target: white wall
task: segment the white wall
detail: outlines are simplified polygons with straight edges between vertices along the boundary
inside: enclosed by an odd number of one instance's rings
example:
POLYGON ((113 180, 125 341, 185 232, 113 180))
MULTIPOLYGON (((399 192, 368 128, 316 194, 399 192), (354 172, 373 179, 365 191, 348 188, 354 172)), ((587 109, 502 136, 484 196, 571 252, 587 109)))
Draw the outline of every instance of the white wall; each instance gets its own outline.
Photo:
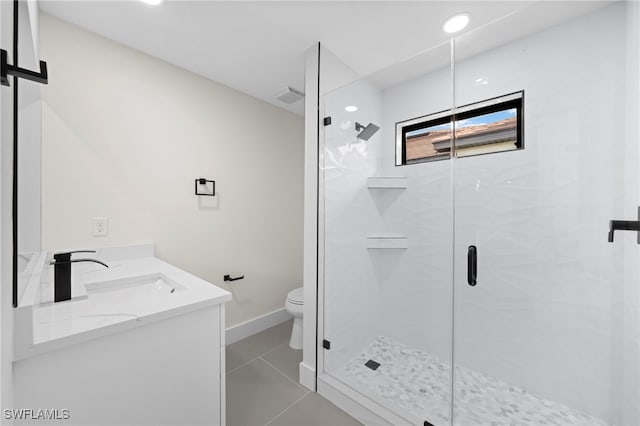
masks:
POLYGON ((283 307, 286 293, 302 283, 303 119, 246 95, 43 14, 41 18, 41 54, 49 63, 49 84, 43 91, 43 245, 44 249, 121 244, 150 240, 155 241, 157 257, 232 291, 234 299, 227 306, 227 324, 231 326, 283 307), (194 178, 205 177, 216 181, 216 197, 195 197, 194 178), (109 236, 100 238, 92 237, 92 217, 109 217, 109 236), (245 275, 245 279, 228 286, 221 281, 224 274, 245 275))

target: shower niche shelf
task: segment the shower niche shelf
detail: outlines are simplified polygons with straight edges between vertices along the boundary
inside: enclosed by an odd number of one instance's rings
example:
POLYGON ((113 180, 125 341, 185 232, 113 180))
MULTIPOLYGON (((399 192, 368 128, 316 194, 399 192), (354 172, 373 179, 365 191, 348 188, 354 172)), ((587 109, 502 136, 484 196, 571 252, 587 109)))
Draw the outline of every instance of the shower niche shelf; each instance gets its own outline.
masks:
POLYGON ((372 235, 367 237, 366 241, 366 245, 367 249, 408 249, 408 239, 406 236, 396 235, 372 235))
POLYGON ((367 181, 367 187, 370 189, 406 189, 408 186, 408 178, 404 177, 369 177, 367 181))

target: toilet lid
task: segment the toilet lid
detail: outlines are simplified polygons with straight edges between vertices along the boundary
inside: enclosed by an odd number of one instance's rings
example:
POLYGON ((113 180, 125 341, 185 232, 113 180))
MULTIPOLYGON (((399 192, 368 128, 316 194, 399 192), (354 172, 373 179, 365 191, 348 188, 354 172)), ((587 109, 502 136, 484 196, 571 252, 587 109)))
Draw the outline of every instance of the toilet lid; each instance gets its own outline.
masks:
POLYGON ((303 288, 301 287, 293 290, 288 293, 287 300, 295 304, 303 304, 303 288))

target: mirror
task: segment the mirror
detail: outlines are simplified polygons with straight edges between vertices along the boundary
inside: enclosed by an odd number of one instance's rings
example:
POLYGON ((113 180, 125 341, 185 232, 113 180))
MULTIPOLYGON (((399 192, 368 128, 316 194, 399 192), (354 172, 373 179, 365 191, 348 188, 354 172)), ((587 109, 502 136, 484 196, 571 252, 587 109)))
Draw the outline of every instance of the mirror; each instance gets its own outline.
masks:
MULTIPOLYGON (((41 150, 42 88, 41 84, 24 79, 10 78, 10 85, 18 88, 17 108, 18 118, 17 134, 18 138, 17 151, 17 206, 18 216, 13 218, 17 223, 17 251, 15 271, 17 284, 17 293, 14 305, 19 302, 34 265, 35 258, 32 254, 41 250, 41 150)), ((19 7, 18 20, 18 36, 19 60, 17 66, 30 70, 39 70, 39 54, 37 43, 38 9, 33 3, 18 2, 19 7)))

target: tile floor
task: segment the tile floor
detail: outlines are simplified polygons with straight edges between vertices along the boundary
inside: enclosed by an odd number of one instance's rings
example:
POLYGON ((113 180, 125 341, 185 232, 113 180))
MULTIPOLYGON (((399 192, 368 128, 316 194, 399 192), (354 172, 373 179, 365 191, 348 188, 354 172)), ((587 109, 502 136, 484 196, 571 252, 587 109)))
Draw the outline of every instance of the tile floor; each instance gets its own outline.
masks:
POLYGON ((290 349, 288 343, 292 322, 288 321, 226 347, 227 387, 227 403, 226 407, 227 425, 249 426, 280 425, 305 426, 338 426, 361 425, 356 420, 316 393, 309 391, 298 383, 299 379, 298 366, 303 352, 290 349))

